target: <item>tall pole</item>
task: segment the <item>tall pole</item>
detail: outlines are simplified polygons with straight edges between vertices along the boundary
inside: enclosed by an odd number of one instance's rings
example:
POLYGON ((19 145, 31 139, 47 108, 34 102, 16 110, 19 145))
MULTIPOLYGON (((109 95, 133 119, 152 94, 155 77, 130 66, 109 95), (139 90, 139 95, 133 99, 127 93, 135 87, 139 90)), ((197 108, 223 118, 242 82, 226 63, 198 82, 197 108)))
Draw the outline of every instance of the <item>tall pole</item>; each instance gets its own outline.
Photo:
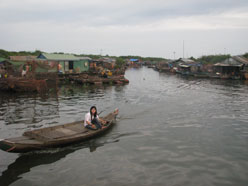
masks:
POLYGON ((183 59, 184 57, 184 39, 183 41, 183 59))

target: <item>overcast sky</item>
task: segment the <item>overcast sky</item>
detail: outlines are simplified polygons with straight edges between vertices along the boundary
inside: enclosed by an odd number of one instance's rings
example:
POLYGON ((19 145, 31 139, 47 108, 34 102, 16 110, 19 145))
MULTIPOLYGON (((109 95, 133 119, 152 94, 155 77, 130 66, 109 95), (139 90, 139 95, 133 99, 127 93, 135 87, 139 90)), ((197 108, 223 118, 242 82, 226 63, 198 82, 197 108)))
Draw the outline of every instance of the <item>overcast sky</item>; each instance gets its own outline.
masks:
POLYGON ((182 57, 199 57, 203 55, 220 54, 225 54, 238 55, 248 52, 248 0, 58 0, 0 0, 0 49, 15 51, 25 50, 29 51, 40 50, 47 52, 60 52, 80 54, 96 54, 120 56, 123 55, 137 55, 147 57, 162 57, 172 59, 182 57))

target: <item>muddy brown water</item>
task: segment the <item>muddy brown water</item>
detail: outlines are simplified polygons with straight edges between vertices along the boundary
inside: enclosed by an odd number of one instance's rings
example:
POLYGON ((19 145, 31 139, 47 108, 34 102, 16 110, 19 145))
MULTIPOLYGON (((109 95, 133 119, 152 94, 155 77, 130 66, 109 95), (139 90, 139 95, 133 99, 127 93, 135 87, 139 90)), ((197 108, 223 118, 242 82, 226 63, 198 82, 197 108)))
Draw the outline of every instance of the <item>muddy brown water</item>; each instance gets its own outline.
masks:
POLYGON ((247 186, 248 184, 248 83, 244 81, 237 81, 189 78, 157 72, 152 69, 144 67, 139 69, 127 69, 125 76, 131 82, 126 86, 116 86, 84 87, 74 85, 61 86, 57 94, 53 93, 41 96, 37 94, 0 93, 0 139, 21 135, 26 130, 54 125, 81 120, 92 105, 96 105, 101 116, 118 107, 120 111, 116 125, 106 134, 98 138, 65 147, 21 154, 16 154, 0 151, 0 186, 52 186, 114 185, 147 185, 190 186, 194 185, 213 186, 226 185, 247 186))

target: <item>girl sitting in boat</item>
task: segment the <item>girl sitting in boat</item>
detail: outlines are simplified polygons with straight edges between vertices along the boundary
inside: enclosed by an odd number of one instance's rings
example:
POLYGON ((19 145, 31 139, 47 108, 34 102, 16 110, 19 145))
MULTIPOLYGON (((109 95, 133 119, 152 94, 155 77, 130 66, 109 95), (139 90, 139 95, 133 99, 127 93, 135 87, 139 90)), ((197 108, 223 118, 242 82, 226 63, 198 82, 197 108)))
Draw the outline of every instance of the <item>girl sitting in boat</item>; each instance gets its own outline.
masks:
POLYGON ((99 118, 98 113, 97 115, 97 110, 95 106, 93 106, 90 108, 90 112, 89 112, 85 115, 84 126, 89 129, 94 130, 105 128, 106 121, 103 120, 99 118))

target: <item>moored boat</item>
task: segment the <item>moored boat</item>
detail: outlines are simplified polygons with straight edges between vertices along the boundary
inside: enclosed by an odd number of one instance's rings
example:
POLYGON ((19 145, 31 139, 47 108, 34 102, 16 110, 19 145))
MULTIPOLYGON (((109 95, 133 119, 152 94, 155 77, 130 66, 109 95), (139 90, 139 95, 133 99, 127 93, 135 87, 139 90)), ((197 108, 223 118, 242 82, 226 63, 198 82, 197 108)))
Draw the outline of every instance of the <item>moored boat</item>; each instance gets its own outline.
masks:
POLYGON ((116 117, 118 113, 118 108, 116 110, 101 118, 107 122, 105 126, 101 129, 95 130, 90 130, 84 127, 84 121, 79 121, 71 123, 55 126, 44 128, 28 131, 24 132, 22 136, 18 137, 0 140, 0 149, 9 152, 28 152, 28 151, 44 149, 49 148, 63 146, 92 138, 98 136, 106 131, 112 127, 116 120, 116 117))
POLYGON ((8 91, 23 92, 27 91, 28 92, 39 92, 39 93, 43 92, 47 90, 47 86, 46 79, 41 80, 25 78, 21 77, 11 77, 9 78, 1 78, 0 81, 0 90, 8 91))

